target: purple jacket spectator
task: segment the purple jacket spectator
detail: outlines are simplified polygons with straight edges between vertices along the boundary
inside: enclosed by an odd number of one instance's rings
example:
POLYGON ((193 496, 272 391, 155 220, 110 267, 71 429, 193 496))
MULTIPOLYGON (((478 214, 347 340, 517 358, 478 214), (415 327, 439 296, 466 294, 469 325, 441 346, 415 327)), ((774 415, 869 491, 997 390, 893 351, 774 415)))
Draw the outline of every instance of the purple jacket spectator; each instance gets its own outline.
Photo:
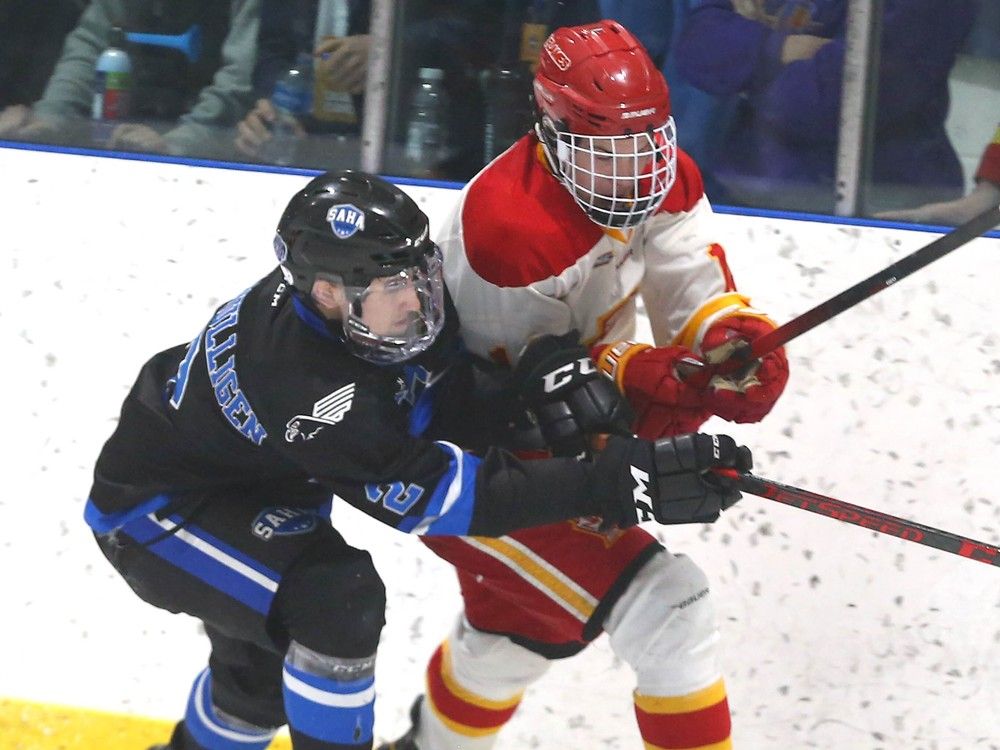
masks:
MULTIPOLYGON (((848 0, 703 0, 692 11, 677 43, 676 58, 679 71, 698 88, 716 95, 742 94, 743 101, 715 171, 738 203, 807 210, 832 209, 842 73, 845 50, 844 31, 848 0), (810 56, 783 65, 782 52, 786 39, 795 33, 831 39, 810 56)), ((885 0, 872 178, 875 187, 869 194, 869 209, 901 206, 959 197, 963 189, 962 167, 943 127, 949 106, 948 76, 975 17, 975 0, 885 0)))

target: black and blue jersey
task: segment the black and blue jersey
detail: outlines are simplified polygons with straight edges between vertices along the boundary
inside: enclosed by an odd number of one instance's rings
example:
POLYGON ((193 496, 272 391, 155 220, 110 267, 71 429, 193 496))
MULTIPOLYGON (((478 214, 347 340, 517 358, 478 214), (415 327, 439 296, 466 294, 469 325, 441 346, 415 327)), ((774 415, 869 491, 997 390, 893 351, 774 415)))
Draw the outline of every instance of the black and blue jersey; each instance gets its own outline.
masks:
POLYGON ((193 340, 155 355, 145 364, 124 403, 118 426, 98 457, 86 520, 97 533, 105 533, 143 516, 176 512, 193 498, 211 498, 213 491, 255 490, 268 486, 300 507, 322 508, 334 494, 384 523, 412 533, 438 535, 494 535, 595 512, 588 481, 592 465, 568 459, 521 461, 507 451, 489 445, 504 428, 502 405, 485 402, 474 394, 465 364, 455 356, 457 319, 449 303, 447 328, 429 351, 402 366, 377 366, 351 355, 338 332, 340 323, 330 325, 288 287, 277 269, 219 308, 193 340))

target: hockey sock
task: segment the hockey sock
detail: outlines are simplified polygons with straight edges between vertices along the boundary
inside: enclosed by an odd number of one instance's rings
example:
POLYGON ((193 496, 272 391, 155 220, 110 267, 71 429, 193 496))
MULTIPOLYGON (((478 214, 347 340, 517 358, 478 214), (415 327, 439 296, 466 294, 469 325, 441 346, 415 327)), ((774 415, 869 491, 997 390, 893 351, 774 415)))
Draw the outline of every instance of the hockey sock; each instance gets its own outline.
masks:
POLYGON ((708 687, 685 695, 663 696, 644 695, 637 690, 634 694, 635 711, 641 735, 648 750, 731 750, 731 721, 724 682, 720 679, 708 687))
POLYGON ((497 700, 484 697, 463 686, 458 680, 452 668, 448 640, 437 648, 429 663, 427 670, 427 697, 422 708, 421 725, 418 737, 430 747, 447 749, 476 750, 486 750, 493 747, 499 731, 515 712, 521 700, 522 692, 518 692, 506 699, 497 700))
POLYGON ((258 728, 215 710, 211 697, 211 672, 207 668, 196 678, 189 697, 183 724, 184 731, 203 750, 264 750, 270 743, 277 731, 273 728, 258 728))
MULTIPOLYGON (((366 659, 339 659, 327 656, 305 660, 291 658, 295 649, 290 649, 283 671, 283 691, 285 710, 294 747, 298 750, 371 750, 373 742, 374 704, 375 699, 374 678, 374 655, 366 659)), ((312 652, 313 657, 320 656, 312 652)))

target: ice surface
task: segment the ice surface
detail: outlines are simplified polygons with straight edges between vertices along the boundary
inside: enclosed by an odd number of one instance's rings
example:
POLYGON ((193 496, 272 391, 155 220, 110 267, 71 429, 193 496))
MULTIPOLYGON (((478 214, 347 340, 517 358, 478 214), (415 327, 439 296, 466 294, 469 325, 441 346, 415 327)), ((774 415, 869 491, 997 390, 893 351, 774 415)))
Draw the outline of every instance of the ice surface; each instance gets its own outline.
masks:
MULTIPOLYGON (((4 196, 4 239, 0 246, 0 336, 4 350, 0 560, 5 588, 0 695, 173 718, 181 712, 190 682, 206 658, 206 643, 191 619, 159 612, 137 600, 102 558, 81 518, 94 460, 139 366, 153 351, 191 339, 220 301, 230 298, 272 267, 271 232, 287 199, 307 178, 0 149, 0 187, 4 196)), ((690 554, 710 574, 719 615, 737 748, 744 750, 783 748, 1000 748, 1000 570, 749 496, 713 527, 662 528, 658 535, 670 548, 690 554)), ((1000 324, 996 284, 1000 240, 978 240, 789 345, 792 377, 785 397, 763 424, 729 429, 756 450, 758 474, 986 541, 1000 542, 1000 324)), ((737 281, 761 308, 783 322, 931 240, 928 234, 720 215, 719 226, 737 281)), ((411 538, 384 528, 343 504, 335 507, 335 521, 351 543, 370 549, 389 588, 389 614, 378 665, 378 736, 393 736, 405 726, 408 703, 421 686, 423 665, 458 611, 457 588, 449 568, 411 538)), ((602 639, 582 655, 558 663, 530 692, 499 744, 499 748, 640 748, 631 709, 631 676, 602 639)), ((456 194, 428 188, 408 188, 437 223, 456 194)))

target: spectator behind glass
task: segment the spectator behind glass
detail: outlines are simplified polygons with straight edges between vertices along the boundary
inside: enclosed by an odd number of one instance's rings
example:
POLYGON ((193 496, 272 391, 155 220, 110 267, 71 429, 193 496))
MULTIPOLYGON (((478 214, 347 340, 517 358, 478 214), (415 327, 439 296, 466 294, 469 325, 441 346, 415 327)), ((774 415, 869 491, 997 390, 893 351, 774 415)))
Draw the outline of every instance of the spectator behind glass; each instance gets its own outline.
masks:
MULTIPOLYGON (((542 26, 536 36, 541 44, 550 26, 580 23, 601 18, 595 0, 451 0, 412 0, 397 10, 396 26, 402 35, 402 46, 394 60, 389 103, 388 146, 384 171, 407 175, 413 167, 402 155, 411 97, 420 67, 444 70, 444 87, 452 106, 448 109, 449 155, 440 163, 427 166, 420 176, 454 180, 469 180, 484 164, 484 97, 480 82, 482 73, 499 60, 505 15, 542 26)), ((369 4, 366 0, 343 0, 349 7, 347 36, 328 35, 318 30, 317 20, 331 16, 325 7, 339 0, 263 0, 258 59, 253 76, 256 104, 239 126, 235 146, 241 154, 257 161, 266 160, 267 147, 277 115, 270 100, 278 79, 294 65, 298 52, 309 51, 313 54, 316 93, 323 87, 345 89, 355 95, 355 108, 360 121, 369 43, 367 35, 369 4)), ((317 118, 314 113, 299 122, 300 143, 295 155, 296 164, 327 167, 356 165, 360 157, 356 139, 361 123, 348 127, 317 118), (325 137, 332 134, 351 137, 347 140, 325 137)), ((524 99, 531 97, 530 76, 526 77, 524 99)), ((536 60, 537 48, 528 55, 536 60)))
POLYGON ((29 104, 39 98, 61 52, 64 38, 73 28, 86 4, 86 0, 51 0, 42 4, 34 0, 6 0, 0 4, 0 109, 13 104, 29 104))
POLYGON ((992 141, 988 144, 982 155, 975 177, 976 185, 969 194, 956 200, 927 204, 913 209, 878 213, 877 218, 955 226, 966 222, 983 212, 1000 204, 1000 127, 999 125, 992 141))
MULTIPOLYGON (((316 166, 357 166, 360 151, 356 138, 360 131, 370 38, 367 33, 371 4, 365 0, 263 0, 257 62, 252 76, 257 103, 239 125, 235 145, 239 152, 253 159, 267 161, 272 132, 278 115, 271 100, 276 84, 303 51, 313 54, 314 97, 312 113, 298 121, 299 144, 294 157, 297 164, 316 166), (326 116, 320 111, 330 91, 345 91, 354 96, 355 120, 326 116), (331 19, 342 17, 346 7, 347 33, 332 32, 331 19), (323 137, 330 136, 352 136, 348 139, 323 137)), ((409 98, 419 68, 439 68, 445 72, 444 85, 454 105, 448 112, 453 151, 445 163, 431 166, 435 177, 466 180, 481 166, 482 110, 477 74, 495 57, 499 30, 498 4, 479 0, 458 2, 410 2, 398 12, 406 15, 395 24, 402 34, 402 47, 394 66, 398 72, 394 97, 398 105, 389 109, 407 117, 409 98)), ((391 172, 394 166, 391 147, 387 167, 391 172)))
MULTIPOLYGON (((678 41, 676 60, 680 73, 704 91, 719 95, 741 94, 741 101, 716 166, 716 177, 728 188, 732 202, 755 206, 830 212, 834 204, 834 180, 845 44, 844 31, 848 0, 703 0, 692 12, 678 41)), ((892 208, 957 197, 962 191, 962 169, 944 128, 948 107, 948 76, 975 17, 975 0, 955 0, 946 4, 931 0, 886 0, 882 32, 878 98, 868 210, 892 208)))
POLYGON ((20 106, 8 107, 0 114, 0 137, 63 142, 91 146, 90 118, 95 62, 110 41, 112 28, 119 25, 128 32, 180 34, 196 23, 201 31, 201 56, 190 64, 181 51, 165 47, 129 44, 128 52, 132 60, 131 120, 116 127, 105 145, 112 148, 208 156, 230 156, 228 147, 219 152, 219 144, 228 142, 216 133, 220 127, 232 127, 251 105, 250 74, 254 60, 260 0, 93 0, 67 38, 63 52, 41 99, 31 107, 20 106))
MULTIPOLYGON (((263 0, 257 44, 258 52, 252 75, 253 93, 257 102, 238 125, 234 145, 242 156, 267 161, 267 148, 277 116, 271 98, 278 80, 295 65, 300 51, 313 54, 313 76, 315 83, 312 114, 302 119, 297 128, 298 136, 330 134, 358 135, 363 104, 361 96, 364 89, 370 43, 368 32, 370 4, 367 0, 263 0), (344 92, 351 97, 341 116, 324 118, 322 108, 324 91, 344 92)), ((304 142, 297 151, 298 160, 315 161, 321 155, 305 153, 304 142)), ((353 143, 350 166, 357 166, 359 150, 353 143)))

